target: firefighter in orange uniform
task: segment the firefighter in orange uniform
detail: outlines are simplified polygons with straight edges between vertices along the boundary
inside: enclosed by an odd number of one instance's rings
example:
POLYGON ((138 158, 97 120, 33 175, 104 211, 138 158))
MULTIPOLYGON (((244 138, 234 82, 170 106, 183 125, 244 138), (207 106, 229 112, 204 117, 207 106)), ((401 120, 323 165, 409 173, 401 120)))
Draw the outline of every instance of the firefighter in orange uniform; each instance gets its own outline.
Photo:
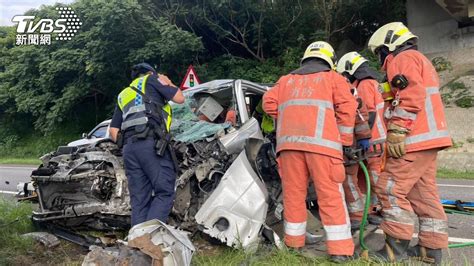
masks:
POLYGON ((382 203, 384 220, 381 227, 386 236, 386 244, 384 248, 374 253, 374 255, 387 261, 398 261, 412 255, 424 261, 437 264, 441 263, 442 250, 448 246, 447 219, 440 201, 436 184, 436 160, 438 151, 452 145, 445 118, 443 106, 439 91, 439 78, 431 62, 416 49, 417 38, 402 22, 393 22, 383 26, 374 33, 368 43, 369 49, 377 55, 384 66, 394 96, 389 109, 384 113, 387 120, 387 151, 389 156, 384 169, 376 185, 376 189, 382 203), (409 248, 409 243, 412 237, 417 218, 419 223, 418 245, 409 248))
POLYGON ((327 238, 327 251, 333 261, 340 262, 350 260, 354 252, 354 244, 351 236, 350 223, 343 192, 342 183, 345 178, 342 153, 343 146, 350 146, 353 142, 353 130, 356 113, 357 103, 350 91, 350 86, 343 77, 333 70, 335 57, 333 48, 327 42, 313 42, 306 50, 302 60, 301 67, 287 75, 281 77, 275 86, 263 96, 263 110, 277 120, 276 131, 278 160, 283 190, 285 242, 287 246, 294 248, 303 247, 305 243, 306 223, 307 214, 305 202, 307 193, 308 179, 312 178, 318 198, 321 218, 327 238), (338 126, 352 129, 351 133, 339 132, 338 126))
MULTIPOLYGON (((378 74, 368 66, 368 60, 363 57, 357 52, 350 52, 341 57, 337 65, 337 71, 348 79, 357 90, 358 95, 368 110, 368 126, 371 132, 371 137, 369 145, 369 152, 374 152, 374 147, 379 147, 386 141, 386 129, 383 119, 384 105, 384 101, 379 90, 379 84, 376 79, 378 74)), ((365 195, 363 194, 364 188, 358 185, 365 182, 359 182, 363 176, 358 176, 358 165, 350 166, 346 173, 346 180, 344 183, 344 188, 353 230, 359 227, 363 212, 365 195)), ((382 155, 380 156, 367 159, 367 163, 372 189, 377 182, 381 172, 382 155)), ((373 213, 369 215, 369 222, 378 225, 381 223, 381 218, 373 213)), ((372 192, 372 208, 378 204, 378 197, 372 192)), ((366 125, 362 124, 360 129, 356 133, 363 133, 366 125)), ((363 134, 360 138, 366 136, 363 134)))

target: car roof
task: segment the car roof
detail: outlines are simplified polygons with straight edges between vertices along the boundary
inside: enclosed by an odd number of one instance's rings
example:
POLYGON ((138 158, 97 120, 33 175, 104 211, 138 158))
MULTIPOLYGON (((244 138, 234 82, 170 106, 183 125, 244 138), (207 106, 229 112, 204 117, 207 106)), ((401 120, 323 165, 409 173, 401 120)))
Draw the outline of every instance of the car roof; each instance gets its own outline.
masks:
POLYGON ((111 123, 111 119, 107 119, 109 120, 105 120, 98 124, 98 126, 105 125, 109 125, 111 123))
MULTIPOLYGON (((216 80, 212 80, 212 81, 200 84, 194 87, 189 89, 183 90, 183 94, 188 97, 193 95, 196 93, 206 91, 204 92, 209 92, 216 91, 222 88, 227 88, 233 84, 236 80, 237 79, 220 79, 216 80)), ((250 84, 254 86, 258 86, 264 88, 268 90, 271 86, 273 84, 261 84, 246 80, 240 80, 245 84, 250 84)))
POLYGON ((186 96, 190 96, 196 93, 196 92, 217 90, 217 89, 230 86, 235 81, 232 79, 218 79, 220 80, 215 80, 197 85, 197 86, 184 90, 183 89, 183 94, 186 96))

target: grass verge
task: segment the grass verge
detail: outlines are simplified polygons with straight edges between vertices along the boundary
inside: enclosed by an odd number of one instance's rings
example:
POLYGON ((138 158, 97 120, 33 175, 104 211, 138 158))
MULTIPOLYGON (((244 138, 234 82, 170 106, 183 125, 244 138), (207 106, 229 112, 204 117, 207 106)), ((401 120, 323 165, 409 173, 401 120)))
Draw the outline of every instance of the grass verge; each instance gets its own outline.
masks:
POLYGON ((52 249, 48 249, 31 239, 22 237, 22 234, 35 231, 30 218, 34 205, 27 203, 21 203, 17 202, 13 199, 0 196, 0 265, 81 265, 83 258, 83 250, 76 245, 62 240, 60 245, 52 249))
MULTIPOLYGON (((207 252, 198 252, 193 258, 192 264, 195 265, 211 266, 230 265, 303 265, 338 265, 333 263, 326 257, 321 257, 309 258, 292 251, 280 250, 274 249, 266 250, 259 249, 257 253, 253 254, 246 253, 242 250, 237 250, 225 247, 221 247, 211 255, 207 252)), ((367 261, 361 259, 359 260, 354 260, 344 264, 345 265, 368 265, 367 261)))
POLYGON ((33 133, 20 137, 13 135, 5 137, 4 139, 0 139, 0 155, 1 153, 0 162, 3 163, 25 163, 29 164, 32 163, 36 164, 39 160, 38 158, 47 153, 56 150, 58 146, 63 146, 72 141, 80 138, 79 134, 75 134, 59 131, 46 136, 37 133, 33 133))
POLYGON ((439 168, 437 172, 437 176, 438 178, 455 179, 461 179, 474 180, 474 171, 461 171, 443 168, 439 168))
POLYGON ((13 260, 17 254, 26 254, 31 250, 34 245, 34 241, 30 239, 21 238, 21 234, 33 231, 33 227, 30 220, 30 216, 33 208, 31 204, 23 203, 18 203, 8 199, 0 197, 0 225, 3 230, 0 230, 0 265, 14 264, 13 260))
POLYGON ((41 161, 37 158, 16 158, 4 157, 0 157, 0 164, 10 164, 29 165, 33 165, 37 166, 41 164, 41 161))
MULTIPOLYGON (((60 245, 54 248, 48 249, 30 239, 26 239, 20 236, 28 232, 35 231, 30 219, 34 205, 27 203, 19 203, 7 198, 0 197, 0 225, 2 229, 0 232, 0 265, 81 265, 87 251, 76 245, 62 240, 60 245)), ((257 253, 247 253, 242 250, 233 249, 225 246, 211 246, 207 244, 205 249, 198 251, 193 258, 192 265, 208 265, 212 266, 229 265, 319 265, 336 265, 328 260, 325 256, 311 258, 305 257, 298 253, 290 250, 280 250, 267 246, 261 246, 257 253)), ((407 264, 391 264, 370 262, 360 259, 343 264, 346 265, 407 265, 407 264)), ((408 265, 423 265, 420 263, 410 261, 408 265)))
MULTIPOLYGON (((235 266, 245 265, 266 266, 271 266, 275 265, 279 266, 296 265, 329 265, 347 265, 356 266, 379 265, 385 265, 400 266, 405 265, 418 266, 427 265, 416 260, 408 260, 396 263, 389 263, 371 259, 370 261, 363 259, 356 259, 343 263, 338 264, 330 261, 328 256, 321 256, 312 258, 304 256, 298 252, 286 250, 279 250, 275 248, 267 248, 259 249, 257 253, 249 254, 242 250, 235 250, 228 247, 220 247, 210 254, 207 252, 198 251, 193 257, 191 265, 214 266, 226 265, 235 266)), ((454 265, 449 260, 445 259, 442 265, 454 265)), ((464 265, 470 265, 469 263, 464 265)))

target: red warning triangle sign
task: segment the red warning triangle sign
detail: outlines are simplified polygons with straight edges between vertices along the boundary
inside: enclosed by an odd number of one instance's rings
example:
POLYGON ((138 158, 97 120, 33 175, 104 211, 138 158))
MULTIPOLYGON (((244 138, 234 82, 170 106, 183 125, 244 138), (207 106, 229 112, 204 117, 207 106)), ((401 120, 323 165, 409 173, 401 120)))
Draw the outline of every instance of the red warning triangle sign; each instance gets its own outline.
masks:
POLYGON ((196 74, 194 67, 191 65, 190 65, 187 70, 186 74, 179 88, 183 90, 191 88, 200 84, 201 83, 197 75, 196 74))

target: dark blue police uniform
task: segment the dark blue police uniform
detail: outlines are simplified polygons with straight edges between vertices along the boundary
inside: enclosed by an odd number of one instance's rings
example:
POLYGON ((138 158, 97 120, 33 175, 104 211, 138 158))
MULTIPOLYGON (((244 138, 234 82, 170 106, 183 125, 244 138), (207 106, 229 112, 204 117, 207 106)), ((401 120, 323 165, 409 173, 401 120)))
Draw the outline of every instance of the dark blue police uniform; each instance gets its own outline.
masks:
MULTIPOLYGON (((166 222, 173 205, 175 194, 176 171, 171 152, 168 147, 162 156, 157 155, 155 147, 156 135, 150 134, 137 138, 137 131, 143 131, 144 127, 156 128, 160 126, 169 129, 171 113, 167 121, 159 121, 146 116, 146 111, 142 112, 137 111, 143 104, 143 96, 135 92, 128 87, 122 91, 118 98, 118 104, 113 116, 110 127, 121 128, 123 140, 123 156, 130 194, 132 210, 131 222, 132 226, 155 218, 166 222), (130 104, 134 108, 129 108, 130 104)), ((142 76, 134 80, 130 86, 138 87, 150 100, 162 106, 172 99, 177 92, 177 88, 161 84, 157 76, 154 74, 142 76)))

